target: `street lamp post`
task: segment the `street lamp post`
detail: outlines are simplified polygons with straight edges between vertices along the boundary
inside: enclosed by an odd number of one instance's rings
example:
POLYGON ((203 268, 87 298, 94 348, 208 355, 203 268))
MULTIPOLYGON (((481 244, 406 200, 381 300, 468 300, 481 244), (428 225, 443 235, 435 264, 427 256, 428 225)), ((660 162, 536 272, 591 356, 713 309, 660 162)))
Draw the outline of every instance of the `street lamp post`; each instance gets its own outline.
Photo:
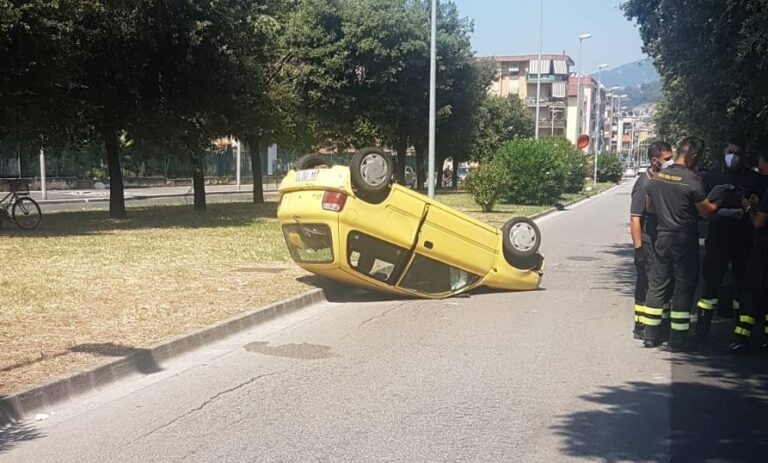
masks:
POLYGON ((538 70, 537 77, 537 85, 536 108, 535 137, 535 139, 539 140, 540 116, 540 107, 541 85, 541 66, 543 43, 543 28, 544 6, 544 0, 541 0, 540 35, 540 46, 538 55, 537 70, 538 70))
POLYGON ((432 0, 431 5, 431 45, 430 72, 429 125, 429 139, 428 170, 428 197, 434 200, 435 190, 435 129, 436 107, 436 38, 437 0, 432 0))
POLYGON ((602 70, 609 66, 606 64, 600 64, 598 67, 597 102, 597 111, 595 136, 594 173, 594 179, 593 183, 596 185, 597 181, 597 176, 598 154, 601 149, 602 133, 601 125, 602 119, 602 105, 601 88, 602 84, 601 82, 602 70))
POLYGON ((236 140, 236 186, 239 191, 241 188, 241 142, 238 140, 236 140))
POLYGON ((576 137, 578 137, 582 131, 581 128, 581 107, 582 95, 581 97, 582 89, 582 70, 583 66, 582 59, 582 45, 583 41, 591 38, 593 36, 589 33, 584 33, 579 36, 579 72, 577 77, 578 81, 577 92, 577 106, 576 129, 577 130, 576 137))

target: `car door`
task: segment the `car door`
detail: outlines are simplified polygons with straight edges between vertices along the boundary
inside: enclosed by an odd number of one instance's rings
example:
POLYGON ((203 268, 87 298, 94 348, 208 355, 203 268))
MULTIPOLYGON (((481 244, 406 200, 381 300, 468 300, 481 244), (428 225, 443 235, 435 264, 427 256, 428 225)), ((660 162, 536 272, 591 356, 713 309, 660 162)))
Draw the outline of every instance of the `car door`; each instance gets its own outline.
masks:
POLYGON ((416 253, 456 268, 462 269, 473 274, 484 276, 492 269, 498 250, 499 235, 497 229, 478 222, 456 211, 438 203, 430 202, 423 220, 414 249, 416 253))

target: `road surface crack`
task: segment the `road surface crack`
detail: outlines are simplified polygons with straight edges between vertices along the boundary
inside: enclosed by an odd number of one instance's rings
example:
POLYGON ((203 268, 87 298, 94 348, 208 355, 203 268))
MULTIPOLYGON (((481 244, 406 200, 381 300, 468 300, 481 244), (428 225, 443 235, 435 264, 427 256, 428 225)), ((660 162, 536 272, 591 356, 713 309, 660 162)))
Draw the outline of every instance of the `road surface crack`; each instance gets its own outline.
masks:
POLYGON ((236 391, 254 383, 264 378, 277 375, 283 373, 284 371, 275 372, 259 375, 228 389, 221 391, 207 399, 203 403, 166 423, 160 426, 155 428, 130 442, 133 443, 171 426, 177 422, 189 416, 202 410, 222 396, 236 391))
POLYGON ((359 328, 363 327, 363 326, 372 321, 378 319, 383 318, 387 315, 393 311, 402 307, 408 304, 413 301, 407 301, 399 304, 379 314, 369 318, 360 323, 359 328))

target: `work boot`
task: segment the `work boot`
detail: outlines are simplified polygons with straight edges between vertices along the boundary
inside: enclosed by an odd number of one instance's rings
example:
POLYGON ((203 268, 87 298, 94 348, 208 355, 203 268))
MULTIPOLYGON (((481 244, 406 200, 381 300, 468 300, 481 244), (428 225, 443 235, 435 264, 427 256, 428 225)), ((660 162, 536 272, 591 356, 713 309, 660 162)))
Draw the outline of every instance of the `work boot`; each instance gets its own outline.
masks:
POLYGON ((680 352, 690 350, 691 346, 689 340, 687 331, 671 331, 669 336, 668 347, 669 352, 680 352))
POLYGON ((710 332, 713 315, 713 310, 705 310, 699 309, 698 312, 697 322, 695 328, 695 339, 697 343, 704 343, 708 341, 710 332))
POLYGON ((749 346, 748 339, 743 336, 736 335, 734 340, 728 347, 728 352, 732 354, 742 354, 747 352, 749 346))
POLYGON ((645 348, 651 348, 656 347, 662 344, 663 340, 661 337, 661 326, 655 326, 645 325, 644 329, 643 338, 643 344, 645 348))
POLYGON ((644 324, 642 323, 635 322, 633 330, 633 335, 634 339, 641 340, 643 339, 644 331, 644 324))

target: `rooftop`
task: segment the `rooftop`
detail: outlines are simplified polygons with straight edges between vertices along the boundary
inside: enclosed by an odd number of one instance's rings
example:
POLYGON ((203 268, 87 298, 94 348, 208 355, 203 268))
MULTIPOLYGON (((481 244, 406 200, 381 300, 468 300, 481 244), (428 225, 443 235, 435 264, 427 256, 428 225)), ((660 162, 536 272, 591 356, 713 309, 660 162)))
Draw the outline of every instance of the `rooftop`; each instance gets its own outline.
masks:
MULTIPOLYGON (((479 59, 492 59, 499 62, 521 62, 534 60, 538 59, 538 54, 532 54, 528 55, 511 55, 489 56, 484 56, 476 57, 479 59)), ((564 53, 560 54, 541 54, 541 60, 561 60, 565 59, 570 67, 576 64, 573 59, 564 53)))

